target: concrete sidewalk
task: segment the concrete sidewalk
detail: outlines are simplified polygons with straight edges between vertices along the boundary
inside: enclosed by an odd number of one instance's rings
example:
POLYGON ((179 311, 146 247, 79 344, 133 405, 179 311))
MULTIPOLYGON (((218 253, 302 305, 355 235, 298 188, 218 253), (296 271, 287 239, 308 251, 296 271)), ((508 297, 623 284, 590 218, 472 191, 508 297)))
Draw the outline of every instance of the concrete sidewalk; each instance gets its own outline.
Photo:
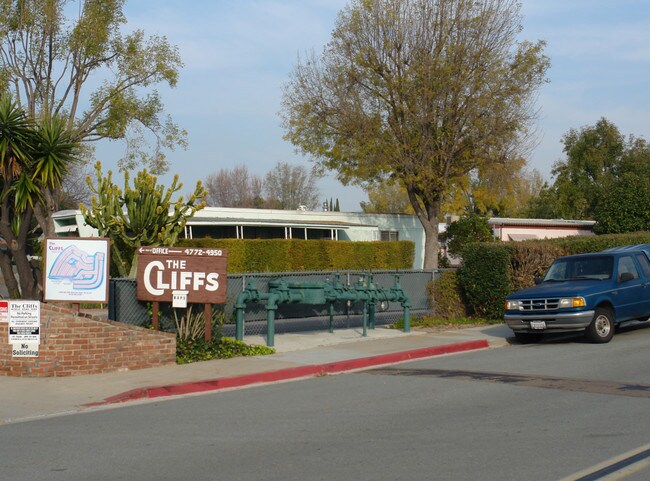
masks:
MULTIPOLYGON (((280 334, 275 337, 276 351, 273 355, 237 358, 122 372, 85 376, 42 378, 19 378, 0 376, 0 424, 4 424, 90 410, 172 396, 226 389, 368 368, 381 365, 463 351, 508 345, 507 338, 513 334, 505 325, 498 325, 430 332, 415 329, 407 334, 397 330, 380 327, 369 330, 367 337, 362 337, 360 329, 337 330, 332 334, 323 331, 295 334, 280 334)), ((247 344, 265 344, 265 338, 249 336, 244 339, 247 344)))

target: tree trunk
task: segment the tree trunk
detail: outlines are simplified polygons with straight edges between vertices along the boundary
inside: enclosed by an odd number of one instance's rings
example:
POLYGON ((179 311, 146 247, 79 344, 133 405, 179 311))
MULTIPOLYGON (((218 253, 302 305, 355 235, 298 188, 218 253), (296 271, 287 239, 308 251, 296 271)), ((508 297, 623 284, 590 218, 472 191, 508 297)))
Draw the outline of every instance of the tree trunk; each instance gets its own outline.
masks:
POLYGON ((11 258, 8 251, 4 252, 0 252, 0 268, 8 293, 9 299, 20 299, 20 291, 18 282, 15 274, 12 267, 11 258))
POLYGON ((423 268, 426 270, 434 270, 438 268, 438 259, 439 245, 438 236, 439 232, 438 225, 440 215, 440 211, 442 202, 437 198, 421 201, 413 190, 407 188, 407 192, 412 206, 422 225, 425 233, 424 254, 424 264, 423 268))
POLYGON ((34 215, 43 232, 43 236, 46 238, 56 237, 55 227, 52 217, 52 215, 58 210, 59 202, 58 203, 59 195, 58 191, 54 191, 50 188, 42 188, 43 202, 34 204, 34 215))
MULTIPOLYGON (((11 289, 10 294, 12 298, 16 298, 41 300, 41 289, 36 279, 36 276, 32 264, 27 256, 27 240, 29 236, 29 228, 31 224, 33 211, 29 205, 21 218, 20 229, 17 236, 12 232, 8 219, 3 219, 0 223, 0 235, 5 241, 7 245, 7 251, 0 257, 9 259, 5 262, 10 266, 1 265, 5 279, 8 283, 7 287, 11 289), (11 259, 16 266, 17 280, 11 267, 11 259)), ((3 214, 9 211, 6 207, 3 210, 3 214)))
POLYGON ((424 256, 424 270, 436 270, 438 267, 438 259, 439 245, 438 236, 439 232, 438 225, 438 219, 422 222, 425 233, 424 256))
POLYGON ((19 280, 22 299, 29 299, 40 300, 41 298, 40 291, 33 272, 31 264, 27 257, 25 242, 20 242, 14 239, 10 244, 10 249, 14 259, 19 280))

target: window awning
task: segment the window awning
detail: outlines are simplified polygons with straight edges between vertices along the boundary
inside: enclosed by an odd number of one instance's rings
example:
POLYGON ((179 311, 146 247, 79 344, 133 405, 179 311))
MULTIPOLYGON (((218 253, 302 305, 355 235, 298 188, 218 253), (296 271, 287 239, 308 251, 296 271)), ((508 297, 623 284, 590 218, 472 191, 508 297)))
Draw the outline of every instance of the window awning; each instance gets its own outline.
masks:
POLYGON ((509 240, 514 241, 534 240, 539 238, 537 235, 533 234, 508 234, 508 236, 509 240))

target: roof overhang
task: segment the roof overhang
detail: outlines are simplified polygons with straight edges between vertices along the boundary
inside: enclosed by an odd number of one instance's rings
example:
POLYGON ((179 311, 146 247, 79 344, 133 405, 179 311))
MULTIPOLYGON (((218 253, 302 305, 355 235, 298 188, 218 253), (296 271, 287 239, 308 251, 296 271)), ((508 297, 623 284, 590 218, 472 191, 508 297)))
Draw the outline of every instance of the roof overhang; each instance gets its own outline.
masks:
POLYGON ((316 220, 276 219, 261 219, 239 218, 204 218, 195 216, 187 220, 187 226, 236 226, 277 227, 304 228, 325 229, 375 228, 378 226, 369 224, 349 223, 332 220, 316 220))
POLYGON ((579 220, 549 219, 534 219, 512 218, 492 218, 487 222, 491 225, 495 227, 520 226, 533 227, 556 227, 573 228, 592 229, 596 222, 597 221, 579 220))

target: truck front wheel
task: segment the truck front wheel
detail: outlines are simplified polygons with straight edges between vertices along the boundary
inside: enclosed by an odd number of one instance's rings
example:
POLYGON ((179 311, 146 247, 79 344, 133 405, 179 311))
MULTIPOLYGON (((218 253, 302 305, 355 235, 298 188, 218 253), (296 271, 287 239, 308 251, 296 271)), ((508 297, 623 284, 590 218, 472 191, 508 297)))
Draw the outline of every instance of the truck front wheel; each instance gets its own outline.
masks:
POLYGON ((595 312, 594 317, 590 325, 586 328, 585 335, 588 340, 594 343, 606 343, 610 341, 614 334, 614 314, 609 308, 597 308, 595 312))

